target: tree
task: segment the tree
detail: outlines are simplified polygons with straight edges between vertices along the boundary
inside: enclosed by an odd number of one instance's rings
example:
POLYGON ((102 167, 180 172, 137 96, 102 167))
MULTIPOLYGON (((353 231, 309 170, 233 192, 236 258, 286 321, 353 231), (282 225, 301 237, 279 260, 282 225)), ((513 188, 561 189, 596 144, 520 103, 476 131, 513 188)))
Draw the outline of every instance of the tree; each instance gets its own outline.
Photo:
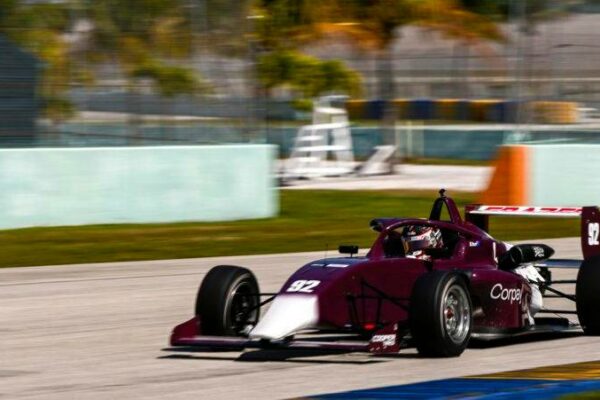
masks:
POLYGON ((68 28, 68 12, 64 4, 26 4, 17 0, 0 0, 0 32, 38 57, 43 63, 40 92, 44 107, 44 114, 54 121, 61 120, 73 114, 73 107, 64 94, 68 87, 70 74, 74 72, 69 57, 68 45, 61 34, 68 28))
POLYGON ((133 79, 143 77, 152 80, 162 94, 169 96, 181 93, 189 93, 204 87, 195 72, 190 69, 171 65, 165 60, 187 58, 193 51, 193 33, 190 26, 192 17, 186 11, 184 0, 95 0, 86 6, 86 13, 93 22, 92 38, 86 47, 89 59, 100 61, 109 60, 118 62, 126 76, 133 79))
POLYGON ((295 51, 279 50, 262 56, 259 60, 258 67, 258 76, 268 95, 273 88, 285 86, 299 92, 304 100, 314 98, 324 93, 335 91, 355 95, 360 94, 360 78, 358 74, 347 67, 339 60, 330 60, 324 61, 295 51))
POLYGON ((185 0, 78 0, 58 3, 28 3, 17 0, 0 0, 0 31, 37 55, 45 64, 41 89, 42 95, 46 100, 46 113, 54 119, 61 119, 71 114, 73 109, 64 93, 71 83, 90 83, 93 79, 93 70, 82 63, 73 62, 77 58, 84 58, 92 64, 107 61, 119 65, 123 73, 131 82, 142 76, 152 81, 161 94, 168 96, 206 89, 197 74, 190 69, 173 65, 168 61, 189 57, 193 50, 191 22, 194 16, 189 14, 185 0), (87 21, 91 26, 90 34, 78 40, 84 43, 73 43, 73 38, 67 39, 77 21, 87 21))
POLYGON ((560 1, 552 0, 460 0, 462 6, 467 10, 503 21, 509 20, 517 16, 522 13, 526 22, 534 26, 538 21, 563 15, 568 11, 573 9, 582 4, 590 4, 594 1, 599 0, 564 0, 560 1))
POLYGON ((324 31, 345 33, 355 39, 355 43, 365 44, 374 51, 378 61, 380 74, 379 85, 379 96, 386 100, 394 91, 392 64, 392 43, 400 37, 402 28, 408 26, 418 26, 437 31, 448 37, 469 44, 477 43, 483 40, 500 41, 504 39, 502 33, 494 22, 489 18, 467 10, 458 1, 452 0, 349 0, 346 4, 348 9, 343 15, 347 23, 330 23, 322 27, 324 31))
MULTIPOLYGON (((364 49, 371 50, 375 55, 378 66, 378 93, 381 100, 391 100, 395 92, 394 87, 392 43, 400 37, 402 28, 410 25, 422 27, 440 32, 446 36, 470 45, 484 40, 503 41, 504 37, 494 21, 489 18, 465 9, 458 0, 343 0, 327 2, 307 0, 290 1, 295 4, 297 10, 305 12, 295 14, 293 21, 296 25, 289 23, 282 28, 288 33, 287 37, 313 40, 328 35, 343 35, 352 39, 352 43, 364 49)), ((389 101, 387 103, 383 124, 386 142, 392 142, 392 129, 395 119, 395 112, 389 101)), ((286 0, 270 0, 272 4, 286 3, 286 0)))
POLYGON ((393 93, 392 44, 401 34, 402 27, 416 25, 441 32, 447 36, 461 41, 470 45, 485 40, 501 41, 503 37, 497 26, 490 18, 465 9, 458 0, 340 0, 334 1, 300 0, 257 0, 255 10, 263 16, 257 26, 256 35, 262 47, 271 50, 296 48, 305 43, 329 36, 342 35, 352 39, 352 43, 360 48, 372 51, 378 61, 380 98, 386 99, 393 93))
POLYGON ((491 17, 497 17, 500 13, 501 4, 504 0, 501 1, 497 0, 461 0, 461 5, 466 9, 473 12, 491 17))
POLYGON ((198 80, 189 69, 174 66, 150 63, 146 65, 141 65, 131 71, 132 78, 142 78, 151 79, 155 84, 160 94, 165 97, 172 97, 181 94, 193 94, 200 89, 198 80))
POLYGON ((304 99, 310 99, 329 92, 335 92, 356 95, 360 93, 360 75, 338 60, 321 60, 301 53, 298 49, 304 44, 319 38, 313 34, 318 31, 320 23, 336 8, 335 2, 327 2, 311 0, 261 0, 255 2, 252 10, 256 17, 251 39, 260 53, 257 62, 258 77, 267 95, 276 87, 287 87, 301 94, 304 99))

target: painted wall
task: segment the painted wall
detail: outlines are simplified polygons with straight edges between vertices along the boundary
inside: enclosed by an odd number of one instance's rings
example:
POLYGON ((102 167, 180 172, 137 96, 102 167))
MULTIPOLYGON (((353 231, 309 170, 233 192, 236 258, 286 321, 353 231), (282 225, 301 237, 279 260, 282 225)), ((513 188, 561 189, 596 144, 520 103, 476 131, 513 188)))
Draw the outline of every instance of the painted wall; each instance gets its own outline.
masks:
POLYGON ((495 170, 487 189, 483 192, 479 202, 486 204, 548 206, 577 206, 600 205, 600 144, 538 144, 536 145, 519 145, 501 146, 495 165, 495 170))
POLYGON ((531 187, 529 194, 531 201, 536 205, 577 206, 600 205, 600 145, 588 144, 582 145, 566 144, 564 145, 545 145, 531 146, 528 177, 531 187))
POLYGON ((10 149, 0 150, 0 229, 23 227, 123 223, 141 223, 187 221, 219 221, 271 217, 278 213, 278 196, 273 175, 273 167, 277 154, 277 147, 272 145, 222 145, 218 146, 178 146, 111 148, 10 149))

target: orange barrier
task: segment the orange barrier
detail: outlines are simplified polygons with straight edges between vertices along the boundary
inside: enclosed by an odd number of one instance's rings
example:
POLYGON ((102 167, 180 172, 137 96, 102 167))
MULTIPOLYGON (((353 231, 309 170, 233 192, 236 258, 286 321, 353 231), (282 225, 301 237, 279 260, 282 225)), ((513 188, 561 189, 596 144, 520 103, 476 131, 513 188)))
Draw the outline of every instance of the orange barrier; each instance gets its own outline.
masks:
POLYGON ((528 189, 529 185, 528 178, 529 156, 529 149, 524 146, 515 145, 513 146, 504 146, 500 147, 499 155, 494 165, 494 172, 487 188, 481 195, 480 200, 481 204, 496 205, 523 205, 528 204, 529 198, 529 194, 528 189))

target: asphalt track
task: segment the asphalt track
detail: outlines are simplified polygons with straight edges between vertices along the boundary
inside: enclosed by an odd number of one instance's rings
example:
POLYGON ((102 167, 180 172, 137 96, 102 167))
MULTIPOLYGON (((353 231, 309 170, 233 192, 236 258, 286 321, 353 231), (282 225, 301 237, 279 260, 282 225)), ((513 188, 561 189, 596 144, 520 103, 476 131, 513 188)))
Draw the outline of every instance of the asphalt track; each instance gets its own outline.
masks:
MULTIPOLYGON (((217 352, 194 353, 165 351, 171 327, 191 316, 197 286, 208 269, 215 264, 235 264, 248 266, 256 272, 263 290, 276 291, 290 273, 304 262, 324 254, 315 253, 67 266, 17 268, 0 270, 0 399, 233 399, 288 398, 374 387, 585 361, 600 360, 600 338, 577 336, 558 339, 523 340, 491 346, 476 346, 467 350, 459 359, 421 359, 412 348, 393 356, 378 357, 367 354, 333 354, 273 351, 217 352)), ((559 257, 581 257, 577 238, 545 241, 557 249, 559 257)))

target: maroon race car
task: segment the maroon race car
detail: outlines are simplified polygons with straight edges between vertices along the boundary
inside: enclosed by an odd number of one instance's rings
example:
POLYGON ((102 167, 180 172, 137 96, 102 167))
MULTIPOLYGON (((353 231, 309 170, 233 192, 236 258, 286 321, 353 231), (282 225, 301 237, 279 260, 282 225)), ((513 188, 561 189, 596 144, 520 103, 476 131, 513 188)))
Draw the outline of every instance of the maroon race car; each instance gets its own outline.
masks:
POLYGON ((340 246, 340 252, 350 256, 316 260, 302 267, 289 278, 278 293, 261 293, 255 276, 248 269, 234 266, 215 266, 205 277, 198 292, 194 318, 174 328, 170 340, 172 346, 215 348, 313 348, 382 353, 396 352, 407 343, 414 343, 421 355, 438 357, 459 356, 472 338, 489 339, 539 332, 562 332, 582 329, 587 334, 600 335, 600 211, 597 207, 567 208, 468 205, 463 220, 453 200, 442 192, 434 202, 429 219, 403 218, 379 218, 371 221, 371 228, 379 233, 367 256, 357 258, 358 246, 340 246), (487 232, 489 215, 581 217, 581 241, 584 260, 555 260, 550 258, 555 251, 543 244, 508 245, 491 237, 487 232), (428 227, 440 232, 442 247, 422 249, 426 256, 420 258, 410 257, 406 242, 401 241, 401 234, 408 227, 428 227), (532 297, 536 291, 547 297, 561 297, 576 302, 576 311, 541 308, 532 318, 532 297), (579 268, 577 280, 552 281, 551 268, 579 268), (525 265, 534 267, 544 279, 532 281, 514 271, 525 265), (575 295, 565 293, 555 285, 576 284, 575 295), (574 325, 566 318, 552 315, 578 314, 580 325, 574 325), (261 308, 270 302, 270 306, 263 318, 259 319, 261 308))

